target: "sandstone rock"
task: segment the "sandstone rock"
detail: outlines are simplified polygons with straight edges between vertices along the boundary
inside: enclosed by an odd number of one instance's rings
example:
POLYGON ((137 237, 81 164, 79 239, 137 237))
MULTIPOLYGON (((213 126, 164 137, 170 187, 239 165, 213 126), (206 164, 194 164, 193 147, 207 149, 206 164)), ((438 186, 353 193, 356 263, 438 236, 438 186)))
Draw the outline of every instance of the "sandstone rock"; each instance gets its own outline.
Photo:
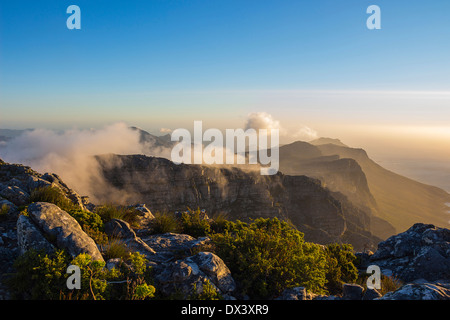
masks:
POLYGON ((189 259, 194 262, 199 266, 200 270, 204 272, 221 291, 223 293, 229 293, 235 290, 236 288, 234 280, 231 276, 231 272, 221 258, 214 254, 210 252, 199 252, 199 253, 187 259, 189 259))
POLYGON ((125 243, 129 249, 130 248, 132 251, 136 251, 144 255, 150 262, 154 262, 154 258, 157 253, 140 238, 138 237, 134 237, 136 238, 131 238, 126 240, 125 243))
POLYGON ((51 183, 52 186, 55 186, 60 189, 63 193, 68 199, 82 210, 87 211, 89 211, 89 205, 86 204, 86 199, 88 198, 83 198, 76 192, 65 184, 59 176, 53 173, 45 173, 41 178, 51 183))
POLYGON ((441 281, 429 282, 423 279, 405 285, 393 292, 389 292, 382 297, 376 300, 450 300, 450 282, 446 281, 441 281))
POLYGON ((29 189, 30 191, 30 192, 35 189, 45 187, 49 187, 53 184, 52 183, 46 180, 39 177, 33 176, 29 176, 26 183, 28 191, 29 189))
POLYGON ((24 254, 26 252, 30 249, 33 249, 38 251, 42 250, 46 253, 50 254, 54 252, 56 249, 42 234, 40 230, 32 223, 31 219, 23 215, 20 215, 17 221, 17 237, 20 254, 24 254))
POLYGON ((66 197, 83 210, 88 210, 92 208, 92 204, 88 203, 73 190, 68 187, 61 179, 60 177, 55 174, 45 173, 47 174, 40 174, 28 167, 18 164, 13 164, 3 163, 0 167, 0 195, 13 203, 17 206, 25 205, 28 204, 31 193, 37 188, 53 186, 59 188, 66 197))
POLYGON ((311 300, 309 299, 311 298, 307 297, 306 289, 303 287, 293 287, 295 288, 291 288, 284 290, 282 294, 274 300, 311 300))
POLYGON ((378 265, 383 273, 397 277, 405 282, 409 282, 421 278, 433 281, 440 279, 450 279, 450 230, 433 226, 435 225, 417 223, 405 232, 395 235, 378 244, 378 249, 370 258, 370 264, 378 265))
POLYGON ((18 206, 27 204, 30 196, 29 193, 20 188, 20 187, 13 185, 14 186, 9 186, 3 187, 0 191, 0 196, 1 196, 6 199, 18 206))
POLYGON ((176 292, 186 298, 196 293, 198 294, 203 291, 203 286, 208 280, 216 291, 222 294, 229 294, 235 290, 235 283, 228 268, 220 258, 214 254, 209 252, 201 252, 199 254, 169 263, 158 265, 155 269, 155 280, 159 284, 158 288, 166 295, 170 295, 176 292))
POLYGON ((364 294, 362 300, 372 300, 377 299, 383 296, 379 293, 376 289, 367 289, 364 294))
POLYGON ((12 299, 10 292, 10 287, 3 281, 7 279, 8 275, 15 272, 13 265, 14 260, 17 258, 17 252, 11 248, 0 246, 0 300, 7 300, 12 299))
POLYGON ((344 300, 360 300, 362 299, 362 295, 364 288, 361 286, 357 284, 350 284, 346 283, 344 284, 343 285, 343 296, 344 300))
POLYGON ((111 219, 111 220, 106 223, 105 222, 104 228, 105 232, 108 236, 122 239, 133 238, 137 236, 128 223, 120 219, 111 219))
POLYGON ((94 241, 82 229, 76 220, 72 217, 69 214, 53 204, 41 202, 37 202, 32 204, 28 207, 28 211, 32 220, 33 220, 43 233, 55 240, 57 247, 66 249, 73 258, 82 253, 89 254, 93 260, 104 260, 94 241))
POLYGON ((105 231, 110 237, 114 238, 121 239, 126 246, 133 251, 137 251, 142 254, 146 256, 148 259, 154 256, 156 252, 144 242, 141 238, 137 237, 135 233, 128 223, 120 219, 112 219, 105 224, 105 231))
POLYGON ((175 259, 181 254, 189 254, 192 250, 207 243, 211 240, 206 237, 201 237, 197 239, 189 235, 183 234, 170 233, 161 234, 148 236, 142 239, 147 245, 153 249, 157 253, 153 256, 149 257, 150 260, 156 262, 167 262, 175 259))
POLYGON ((155 218, 151 211, 147 208, 145 204, 137 204, 133 206, 130 207, 135 209, 139 217, 139 224, 142 225, 146 225, 152 220, 155 218))

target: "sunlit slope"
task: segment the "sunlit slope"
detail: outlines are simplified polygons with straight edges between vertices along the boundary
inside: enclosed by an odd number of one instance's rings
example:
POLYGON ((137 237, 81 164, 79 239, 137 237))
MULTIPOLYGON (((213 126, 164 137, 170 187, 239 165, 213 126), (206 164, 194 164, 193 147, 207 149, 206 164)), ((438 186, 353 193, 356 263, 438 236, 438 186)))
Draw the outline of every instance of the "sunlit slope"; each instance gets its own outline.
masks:
MULTIPOLYGON (((315 178, 320 180, 323 186, 334 192, 342 193, 351 203, 361 210, 367 213, 370 218, 369 226, 371 232, 377 236, 383 239, 395 234, 396 230, 392 225, 382 218, 376 201, 370 190, 366 176, 358 162, 351 158, 342 158, 338 155, 334 155, 324 156, 320 149, 316 146, 306 142, 298 141, 293 143, 280 147, 280 169, 283 173, 293 175, 304 175, 315 178)), ((327 142, 331 139, 321 139, 321 142, 327 142)), ((337 140, 331 140, 334 142, 340 142, 337 140)))
POLYGON ((448 227, 449 216, 446 212, 448 208, 446 207, 445 203, 450 201, 450 194, 440 188, 424 184, 397 174, 386 169, 371 160, 363 149, 359 149, 340 146, 332 144, 317 145, 324 156, 338 155, 342 158, 351 158, 357 161, 365 173, 370 191, 375 199, 378 206, 378 214, 394 226, 398 232, 403 232, 413 224, 418 222, 434 224, 443 227, 448 227))

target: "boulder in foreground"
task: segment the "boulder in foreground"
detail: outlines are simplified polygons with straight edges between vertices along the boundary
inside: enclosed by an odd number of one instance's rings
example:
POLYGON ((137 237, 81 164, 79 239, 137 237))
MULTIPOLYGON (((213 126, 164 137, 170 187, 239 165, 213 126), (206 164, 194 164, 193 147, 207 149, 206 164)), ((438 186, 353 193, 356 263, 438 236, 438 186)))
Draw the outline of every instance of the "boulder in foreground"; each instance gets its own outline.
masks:
POLYGON ((89 254, 93 260, 103 261, 103 258, 94 240, 86 234, 76 220, 66 212, 54 204, 43 202, 38 202, 31 204, 28 208, 28 212, 31 218, 47 238, 53 239, 59 249, 66 249, 69 254, 73 257, 75 257, 82 253, 89 254))

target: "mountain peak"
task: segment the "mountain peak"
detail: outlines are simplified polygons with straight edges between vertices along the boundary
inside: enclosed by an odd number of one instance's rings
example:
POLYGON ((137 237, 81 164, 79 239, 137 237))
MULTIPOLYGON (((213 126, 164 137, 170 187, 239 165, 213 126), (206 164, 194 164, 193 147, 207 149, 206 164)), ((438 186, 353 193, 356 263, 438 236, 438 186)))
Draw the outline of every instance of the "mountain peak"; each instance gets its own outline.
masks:
POLYGON ((169 134, 162 136, 157 136, 146 131, 138 127, 133 126, 129 126, 130 129, 138 132, 140 136, 140 143, 144 144, 149 142, 152 146, 157 147, 162 147, 171 148, 172 146, 171 138, 170 134, 169 134))
POLYGON ((318 145, 331 144, 344 147, 349 147, 343 143, 338 139, 324 137, 320 137, 320 138, 310 141, 309 143, 313 145, 318 145))

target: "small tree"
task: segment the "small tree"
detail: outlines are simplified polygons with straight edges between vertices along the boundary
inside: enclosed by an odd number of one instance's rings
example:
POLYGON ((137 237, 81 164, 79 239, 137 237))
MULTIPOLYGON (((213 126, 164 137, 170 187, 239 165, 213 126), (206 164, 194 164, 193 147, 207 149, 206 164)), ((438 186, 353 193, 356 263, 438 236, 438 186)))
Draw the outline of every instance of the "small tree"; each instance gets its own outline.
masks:
POLYGON ((358 278, 358 271, 354 264, 356 257, 353 253, 353 247, 349 244, 331 244, 326 246, 325 251, 326 251, 327 271, 326 275, 327 283, 327 290, 332 294, 337 294, 342 292, 342 283, 354 283, 358 278))
POLYGON ((303 234, 287 223, 276 218, 270 219, 259 218, 249 225, 239 221, 228 225, 226 232, 211 235, 212 239, 216 246, 217 253, 225 262, 230 269, 243 294, 247 294, 254 298, 270 298, 278 295, 286 288, 298 286, 304 286, 309 290, 322 293, 325 283, 325 254, 319 245, 304 242, 303 234))

